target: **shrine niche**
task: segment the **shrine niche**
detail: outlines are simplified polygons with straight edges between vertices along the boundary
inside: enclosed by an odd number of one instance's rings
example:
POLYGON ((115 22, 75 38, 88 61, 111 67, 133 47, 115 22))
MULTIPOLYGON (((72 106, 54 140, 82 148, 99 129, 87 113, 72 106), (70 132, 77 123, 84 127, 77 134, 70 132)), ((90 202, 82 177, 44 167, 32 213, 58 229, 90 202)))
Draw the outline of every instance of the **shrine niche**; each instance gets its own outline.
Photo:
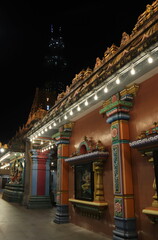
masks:
POLYGON ((151 206, 147 207, 141 211, 143 212, 142 213, 146 214, 152 223, 158 223, 158 122, 154 122, 153 126, 151 128, 141 132, 139 136, 138 136, 136 141, 130 142, 130 146, 133 148, 137 149, 142 155, 143 156, 148 158, 149 163, 152 163, 153 165, 155 176, 153 182, 153 192, 154 192, 153 199, 151 206))
POLYGON ((103 216, 104 211, 107 206, 107 202, 105 202, 104 196, 103 173, 103 169, 104 163, 107 159, 109 154, 106 150, 105 146, 100 141, 96 142, 91 138, 84 137, 84 140, 80 143, 78 148, 76 152, 74 152, 70 158, 64 160, 69 163, 74 169, 74 176, 75 184, 74 188, 75 190, 74 197, 68 200, 73 204, 75 209, 80 213, 84 215, 99 219, 103 216))
POLYGON ((75 198, 78 199, 92 201, 93 199, 94 184, 93 183, 93 176, 92 163, 87 163, 85 164, 76 165, 75 168, 75 198))
POLYGON ((5 188, 3 192, 3 199, 4 199, 11 202, 17 202, 21 203, 23 199, 24 187, 24 175, 25 163, 24 154, 19 152, 13 152, 12 155, 13 155, 10 159, 10 179, 8 183, 6 183, 5 188))

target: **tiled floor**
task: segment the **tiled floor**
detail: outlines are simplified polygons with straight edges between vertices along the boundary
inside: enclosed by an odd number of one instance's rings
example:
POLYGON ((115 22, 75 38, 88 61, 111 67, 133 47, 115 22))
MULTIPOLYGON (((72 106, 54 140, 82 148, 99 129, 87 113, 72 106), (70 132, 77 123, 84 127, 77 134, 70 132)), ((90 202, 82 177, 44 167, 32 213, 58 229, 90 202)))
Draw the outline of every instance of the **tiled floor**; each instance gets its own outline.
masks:
POLYGON ((10 203, 3 200, 0 193, 0 240, 53 240, 72 240, 70 239, 79 240, 109 240, 105 236, 94 233, 72 224, 71 223, 67 224, 56 224, 53 222, 55 211, 55 209, 39 209, 41 210, 33 209, 29 209, 16 203, 10 203))

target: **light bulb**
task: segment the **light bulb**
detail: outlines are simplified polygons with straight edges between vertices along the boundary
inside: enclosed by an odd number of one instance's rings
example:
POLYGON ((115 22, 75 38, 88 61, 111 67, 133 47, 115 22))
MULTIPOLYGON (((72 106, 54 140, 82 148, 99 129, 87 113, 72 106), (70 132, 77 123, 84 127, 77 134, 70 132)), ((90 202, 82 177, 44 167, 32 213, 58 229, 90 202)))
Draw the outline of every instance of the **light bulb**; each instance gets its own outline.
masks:
POLYGON ((98 98, 97 94, 94 95, 94 100, 97 100, 98 98))
POLYGON ((108 91, 107 85, 104 89, 104 92, 107 93, 108 91))
POLYGON ((57 125, 55 121, 53 124, 53 126, 56 126, 57 125))
POLYGON ((150 65, 153 61, 153 59, 150 55, 148 58, 148 62, 150 65))
POLYGON ((73 115, 73 111, 71 109, 70 113, 71 117, 73 115))
POLYGON ((64 117, 65 121, 67 119, 67 115, 65 115, 64 117))
POLYGON ((49 129, 52 129, 52 126, 50 124, 49 129))
POLYGON ((135 74, 135 70, 133 66, 131 70, 132 71, 130 71, 133 76, 135 74))
POLYGON ((116 82, 116 84, 120 84, 120 81, 119 77, 117 77, 116 82))
POLYGON ((78 104, 77 111, 80 111, 81 109, 79 105, 78 104))
POLYGON ((88 101, 86 99, 85 103, 85 106, 88 106, 88 101))

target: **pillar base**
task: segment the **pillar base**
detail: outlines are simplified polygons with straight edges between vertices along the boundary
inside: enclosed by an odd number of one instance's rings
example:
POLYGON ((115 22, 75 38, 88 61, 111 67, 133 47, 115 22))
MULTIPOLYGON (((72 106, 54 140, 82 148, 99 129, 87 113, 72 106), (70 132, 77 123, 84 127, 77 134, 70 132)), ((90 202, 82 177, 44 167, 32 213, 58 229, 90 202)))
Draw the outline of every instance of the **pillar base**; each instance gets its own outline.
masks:
POLYGON ((32 209, 37 208, 35 209, 40 208, 52 208, 52 206, 50 196, 30 196, 29 199, 27 206, 27 208, 31 208, 32 209))
POLYGON ((10 202, 15 202, 22 203, 23 197, 24 188, 23 184, 11 184, 7 183, 3 192, 2 198, 7 201, 10 202))
POLYGON ((138 238, 137 239, 136 224, 136 219, 134 218, 127 219, 123 218, 116 217, 114 218, 115 220, 115 226, 116 228, 113 232, 113 240, 137 240, 138 238))
POLYGON ((56 206, 57 208, 54 222, 58 224, 69 223, 69 216, 68 205, 63 205, 57 204, 56 206))

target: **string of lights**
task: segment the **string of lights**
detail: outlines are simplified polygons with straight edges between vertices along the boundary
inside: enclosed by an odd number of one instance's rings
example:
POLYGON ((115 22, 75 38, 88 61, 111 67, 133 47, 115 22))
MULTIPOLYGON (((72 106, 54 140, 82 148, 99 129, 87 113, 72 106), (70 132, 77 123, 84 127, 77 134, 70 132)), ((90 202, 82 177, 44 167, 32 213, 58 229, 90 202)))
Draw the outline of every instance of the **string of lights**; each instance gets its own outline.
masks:
POLYGON ((64 124, 68 121, 72 121, 75 115, 76 117, 81 112, 86 110, 89 106, 97 103, 101 101, 101 100, 105 100, 105 94, 108 94, 113 89, 122 84, 126 85, 127 75, 124 79, 125 74, 128 74, 128 79, 133 77, 133 76, 137 75, 138 71, 141 71, 141 68, 139 68, 139 65, 143 63, 151 64, 155 61, 154 54, 158 51, 158 47, 157 44, 149 51, 151 52, 144 52, 140 55, 138 59, 136 59, 130 63, 125 66, 120 70, 111 76, 107 79, 106 79, 97 87, 73 104, 67 109, 63 112, 57 117, 51 120, 32 134, 29 137, 30 141, 32 142, 40 136, 45 135, 43 134, 53 128, 56 129, 60 127, 60 126, 64 124))

